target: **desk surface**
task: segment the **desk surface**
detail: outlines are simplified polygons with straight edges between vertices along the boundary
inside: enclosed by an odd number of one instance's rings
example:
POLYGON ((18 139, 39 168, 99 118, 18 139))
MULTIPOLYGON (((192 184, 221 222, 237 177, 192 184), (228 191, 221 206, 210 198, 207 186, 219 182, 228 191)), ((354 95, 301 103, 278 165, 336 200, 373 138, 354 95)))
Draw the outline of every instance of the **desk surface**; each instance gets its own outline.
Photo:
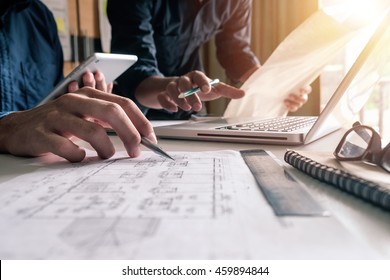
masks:
MULTIPOLYGON (((280 219, 278 223, 293 227, 304 227, 317 219, 327 219, 334 220, 357 242, 352 247, 367 248, 367 255, 365 249, 361 249, 356 258, 363 259, 390 259, 390 213, 384 211, 333 187, 319 182, 286 165, 287 169, 297 178, 304 183, 309 191, 315 198, 320 200, 324 207, 331 212, 331 217, 327 218, 314 217, 297 220, 280 219)), ((293 259, 297 258, 328 259, 351 258, 355 257, 342 254, 343 248, 339 248, 341 239, 334 243, 334 247, 325 242, 326 249, 304 254, 298 253, 299 248, 306 250, 305 244, 309 242, 304 234, 293 239, 296 244, 292 248, 282 240, 287 239, 281 229, 276 228, 272 234, 278 240, 274 252, 263 252, 259 254, 237 255, 221 254, 209 252, 204 254, 178 253, 170 248, 174 245, 175 236, 167 239, 167 254, 138 254, 129 255, 118 253, 111 258, 150 258, 161 259, 166 258, 177 259, 184 258, 188 259, 227 258, 236 258, 293 259)), ((198 152, 223 150, 263 149, 273 153, 281 161, 287 146, 239 144, 191 141, 168 140, 160 139, 158 144, 167 151, 194 151, 198 152)), ((20 158, 7 155, 0 155, 0 186, 6 189, 11 187, 12 179, 26 172, 34 169, 37 159, 31 158, 20 158)), ((56 252, 55 257, 46 255, 34 254, 29 247, 29 242, 39 242, 39 238, 28 241, 24 249, 13 256, 11 249, 4 250, 6 244, 0 241, 0 258, 68 258, 102 258, 98 255, 94 256, 90 251, 88 255, 72 255, 68 252, 56 252)), ((336 132, 306 146, 296 147, 289 147, 301 150, 316 151, 331 151, 341 137, 341 132, 336 132)), ((313 244, 319 244, 325 236, 333 236, 340 233, 331 226, 327 232, 326 226, 314 233, 313 244)), ((118 151, 123 150, 122 145, 117 137, 111 137, 118 151)), ((152 243, 142 247, 142 250, 155 250, 152 243)), ((6 207, 2 206, 0 210, 0 215, 8 215, 6 207)), ((3 190, 0 194, 0 201, 6 196, 7 192, 3 190)), ((259 237, 259 242, 275 242, 275 240, 261 240, 265 236, 259 237)), ((196 242, 195 235, 201 233, 194 233, 194 241, 190 238, 185 242, 196 242)), ((0 227, 7 226, 1 218, 0 227)), ((245 242, 241 240, 230 240, 229 242, 245 242)), ((244 225, 233 224, 232 227, 239 227, 244 225)), ((93 228, 86 228, 85 231, 93 231, 93 228)), ((267 231, 266 227, 261 231, 267 231)), ((267 204, 262 207, 269 207, 267 204)), ((344 249, 349 250, 348 246, 344 249)))

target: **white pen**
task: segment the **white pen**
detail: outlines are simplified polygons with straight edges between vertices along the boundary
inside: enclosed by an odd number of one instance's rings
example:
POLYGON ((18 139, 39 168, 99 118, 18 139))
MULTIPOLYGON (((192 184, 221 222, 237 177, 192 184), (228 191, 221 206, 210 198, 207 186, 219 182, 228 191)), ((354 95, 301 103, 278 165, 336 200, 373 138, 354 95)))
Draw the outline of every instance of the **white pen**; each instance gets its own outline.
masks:
MULTIPOLYGON (((200 87, 196 87, 196 88, 191 89, 182 93, 177 97, 181 98, 184 98, 196 93, 200 91, 201 90, 200 87)), ((209 82, 210 86, 212 86, 220 82, 219 79, 214 79, 209 82)))

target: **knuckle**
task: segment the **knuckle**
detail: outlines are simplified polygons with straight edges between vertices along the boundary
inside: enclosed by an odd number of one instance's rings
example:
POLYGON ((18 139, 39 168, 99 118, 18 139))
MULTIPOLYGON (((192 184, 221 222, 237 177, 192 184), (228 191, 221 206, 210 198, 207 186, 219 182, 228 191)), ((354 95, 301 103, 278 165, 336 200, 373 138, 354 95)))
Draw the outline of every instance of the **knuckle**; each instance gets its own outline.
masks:
POLYGON ((131 100, 127 98, 123 98, 125 97, 118 99, 118 104, 123 108, 130 108, 134 107, 134 102, 131 100))
MULTIPOLYGON (((59 120, 59 121, 63 118, 63 114, 59 114, 57 110, 52 110, 45 112, 46 113, 45 120, 59 120)), ((58 100, 58 103, 62 103, 64 101, 58 100)))
POLYGON ((200 75, 203 73, 201 71, 197 70, 193 70, 192 73, 194 75, 200 75))
POLYGON ((151 123, 146 119, 142 121, 141 126, 148 132, 153 132, 153 127, 151 123))
POLYGON ((189 77, 193 75, 194 74, 190 73, 179 77, 178 82, 178 84, 189 84, 187 83, 191 82, 191 77, 189 77))
POLYGON ((110 102, 105 104, 104 112, 109 115, 116 115, 121 113, 122 111, 121 105, 120 105, 116 103, 110 102))
POLYGON ((166 88, 167 90, 171 90, 176 88, 179 80, 175 80, 177 81, 172 81, 167 84, 166 88))
POLYGON ((86 96, 91 98, 92 97, 97 93, 95 89, 93 87, 89 86, 84 86, 77 91, 77 92, 82 94, 86 96))
POLYGON ((68 93, 63 95, 62 95, 56 99, 55 100, 54 102, 58 105, 61 106, 63 106, 69 103, 70 102, 75 102, 76 99, 77 101, 78 95, 74 93, 68 93))

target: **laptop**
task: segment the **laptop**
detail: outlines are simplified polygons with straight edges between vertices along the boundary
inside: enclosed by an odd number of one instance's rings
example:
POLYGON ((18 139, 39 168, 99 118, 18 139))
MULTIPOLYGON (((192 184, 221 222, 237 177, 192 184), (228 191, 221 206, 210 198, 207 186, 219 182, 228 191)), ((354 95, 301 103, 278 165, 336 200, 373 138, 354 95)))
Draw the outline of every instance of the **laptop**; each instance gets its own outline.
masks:
POLYGON ((253 143, 287 145, 300 145, 309 143, 339 129, 348 121, 352 121, 354 114, 362 108, 373 90, 367 90, 376 84, 381 76, 376 73, 381 64, 389 63, 390 53, 388 49, 390 45, 390 13, 387 13, 370 38, 363 49, 330 98, 319 116, 291 116, 266 119, 258 119, 254 117, 246 118, 213 118, 200 121, 190 121, 179 124, 155 127, 155 132, 158 137, 163 138, 179 139, 202 140, 224 142, 253 143))

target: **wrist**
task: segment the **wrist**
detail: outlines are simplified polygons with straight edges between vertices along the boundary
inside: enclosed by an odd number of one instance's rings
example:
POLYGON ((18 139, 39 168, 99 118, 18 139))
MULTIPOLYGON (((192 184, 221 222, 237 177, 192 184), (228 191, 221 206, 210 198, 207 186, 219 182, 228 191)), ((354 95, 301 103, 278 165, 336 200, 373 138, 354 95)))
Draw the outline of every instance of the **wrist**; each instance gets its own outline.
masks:
POLYGON ((150 76, 142 81, 138 86, 135 91, 134 95, 138 103, 148 108, 157 109, 163 109, 158 101, 158 95, 166 91, 166 87, 167 87, 169 83, 179 78, 175 76, 173 77, 150 76))
POLYGON ((248 70, 240 77, 239 81, 242 83, 244 83, 256 70, 260 68, 260 65, 256 65, 254 66, 248 70))

